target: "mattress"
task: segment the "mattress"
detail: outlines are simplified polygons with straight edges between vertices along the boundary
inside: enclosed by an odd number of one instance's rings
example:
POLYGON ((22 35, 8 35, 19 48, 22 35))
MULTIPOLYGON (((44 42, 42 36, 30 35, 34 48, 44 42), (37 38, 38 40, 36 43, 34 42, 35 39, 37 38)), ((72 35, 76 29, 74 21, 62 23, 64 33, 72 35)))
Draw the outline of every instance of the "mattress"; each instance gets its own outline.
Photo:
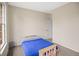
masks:
POLYGON ((39 56, 39 50, 43 48, 47 47, 53 44, 53 43, 50 42, 42 38, 39 38, 35 40, 26 41, 22 42, 21 47, 22 45, 23 51, 25 56, 39 56))

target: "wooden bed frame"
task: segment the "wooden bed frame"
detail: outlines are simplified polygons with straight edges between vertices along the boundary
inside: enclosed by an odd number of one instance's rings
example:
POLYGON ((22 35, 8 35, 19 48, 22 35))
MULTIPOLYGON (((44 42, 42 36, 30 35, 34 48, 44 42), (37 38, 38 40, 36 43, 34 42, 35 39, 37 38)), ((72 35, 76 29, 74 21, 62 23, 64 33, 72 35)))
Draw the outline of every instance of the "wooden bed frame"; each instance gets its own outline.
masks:
POLYGON ((39 56, 56 56, 57 55, 56 48, 57 45, 55 44, 52 45, 47 47, 40 50, 39 51, 39 56))
MULTIPOLYGON (((40 50, 39 51, 39 56, 56 56, 57 54, 57 49, 56 51, 57 44, 53 44, 53 45, 47 47, 40 50)), ((29 35, 31 36, 26 36, 25 38, 29 37, 33 37, 37 35, 29 35)))

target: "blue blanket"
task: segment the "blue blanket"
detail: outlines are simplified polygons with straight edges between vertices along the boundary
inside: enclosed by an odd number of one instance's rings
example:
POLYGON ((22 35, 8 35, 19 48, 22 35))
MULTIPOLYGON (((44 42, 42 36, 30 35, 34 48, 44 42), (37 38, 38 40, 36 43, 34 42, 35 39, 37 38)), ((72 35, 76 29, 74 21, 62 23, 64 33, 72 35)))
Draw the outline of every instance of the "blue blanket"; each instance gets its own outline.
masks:
POLYGON ((26 41, 22 42, 22 45, 23 51, 26 57, 27 56, 38 56, 39 54, 39 50, 43 48, 47 47, 53 44, 53 43, 50 42, 41 38, 39 38, 35 40, 26 41))

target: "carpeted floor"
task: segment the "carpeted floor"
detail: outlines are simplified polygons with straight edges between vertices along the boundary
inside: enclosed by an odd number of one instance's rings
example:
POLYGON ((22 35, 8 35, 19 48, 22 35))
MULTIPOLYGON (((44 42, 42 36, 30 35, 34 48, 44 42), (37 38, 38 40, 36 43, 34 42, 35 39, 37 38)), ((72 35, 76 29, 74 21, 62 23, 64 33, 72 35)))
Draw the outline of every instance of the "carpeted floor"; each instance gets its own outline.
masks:
MULTIPOLYGON (((71 50, 67 48, 60 46, 59 47, 59 52, 58 56, 79 56, 79 53, 71 50)), ((13 47, 9 48, 9 51, 8 56, 24 56, 23 51, 21 47, 22 46, 15 46, 17 47, 13 47)))

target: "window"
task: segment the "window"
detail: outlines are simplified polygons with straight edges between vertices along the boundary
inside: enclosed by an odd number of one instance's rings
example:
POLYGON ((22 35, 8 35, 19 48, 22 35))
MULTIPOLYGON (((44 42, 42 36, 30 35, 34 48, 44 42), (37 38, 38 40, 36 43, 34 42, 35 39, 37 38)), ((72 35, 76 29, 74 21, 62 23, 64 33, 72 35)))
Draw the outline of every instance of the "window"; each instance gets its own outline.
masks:
POLYGON ((0 47, 2 43, 2 5, 0 3, 0 47))
POLYGON ((0 3, 0 51, 2 49, 6 42, 6 38, 5 40, 6 36, 5 38, 6 34, 5 35, 6 32, 6 24, 5 26, 6 22, 6 7, 5 3, 0 3))

